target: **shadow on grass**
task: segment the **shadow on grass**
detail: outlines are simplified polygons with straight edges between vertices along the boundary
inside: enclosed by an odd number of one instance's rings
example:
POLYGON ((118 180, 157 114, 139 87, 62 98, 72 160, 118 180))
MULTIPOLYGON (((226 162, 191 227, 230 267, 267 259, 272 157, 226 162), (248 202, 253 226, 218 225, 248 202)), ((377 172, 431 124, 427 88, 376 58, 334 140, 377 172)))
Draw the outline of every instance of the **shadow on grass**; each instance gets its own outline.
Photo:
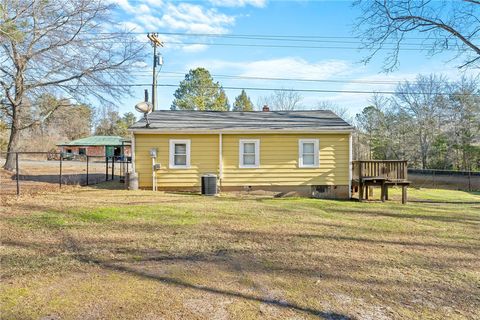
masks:
MULTIPOLYGON (((188 289, 192 289, 214 294, 254 301, 282 308, 291 309, 301 312, 307 313, 324 319, 333 320, 348 320, 353 319, 349 316, 329 311, 323 311, 312 308, 300 306, 294 303, 290 303, 284 300, 266 298, 259 296, 235 291, 231 290, 219 289, 202 285, 197 285, 181 280, 165 276, 158 275, 126 266, 107 262, 88 257, 80 253, 81 249, 73 238, 70 237, 66 238, 69 248, 76 252, 75 257, 78 261, 89 264, 93 264, 105 269, 127 273, 136 276, 161 282, 167 284, 188 289)), ((196 259, 198 257, 196 256, 190 258, 196 259)))
POLYGON ((107 181, 102 181, 94 184, 90 184, 87 186, 93 189, 108 190, 125 190, 125 184, 120 182, 117 180, 111 180, 107 181))
MULTIPOLYGON (((416 282, 393 279, 378 279, 374 277, 365 278, 354 274, 350 274, 350 270, 361 270, 365 267, 373 264, 378 268, 391 267, 391 263, 352 258, 328 256, 328 265, 324 264, 322 259, 298 266, 294 263, 259 259, 264 254, 271 251, 267 250, 256 249, 254 253, 248 250, 228 249, 221 249, 211 252, 203 252, 181 255, 174 254, 154 248, 146 249, 123 247, 123 243, 119 241, 100 241, 100 243, 114 244, 116 249, 110 252, 116 257, 112 258, 107 257, 101 258, 90 255, 84 248, 106 248, 98 245, 99 241, 83 243, 81 248, 76 240, 62 232, 59 238, 63 239, 63 245, 58 246, 54 251, 63 255, 68 251, 68 256, 82 263, 93 264, 114 271, 122 271, 163 281, 179 283, 185 286, 207 291, 211 288, 214 292, 235 296, 236 291, 212 288, 204 285, 194 285, 185 281, 154 273, 161 266, 186 263, 185 267, 195 263, 195 268, 202 269, 209 269, 212 265, 223 268, 228 272, 238 275, 255 273, 269 275, 274 274, 288 277, 306 277, 313 282, 319 279, 332 281, 350 286, 353 284, 373 288, 380 292, 399 285, 404 296, 409 296, 410 292, 417 286, 416 282), (329 268, 329 264, 342 266, 343 270, 329 268), (150 266, 155 266, 153 273, 144 270, 150 266), (126 257, 118 257, 117 254, 124 254, 126 257)), ((460 289, 440 283, 430 283, 428 289, 438 292, 449 293, 452 297, 461 294, 475 295, 475 290, 469 291, 464 288, 460 289)), ((2 243, 5 245, 43 251, 47 250, 49 255, 53 254, 50 247, 47 243, 39 244, 34 242, 16 241, 9 240, 2 243)), ((475 258, 459 258, 455 256, 443 260, 449 260, 442 263, 436 260, 433 265, 437 270, 442 269, 449 270, 460 262, 467 265, 479 260, 475 258)), ((285 304, 284 300, 263 298, 255 295, 240 293, 240 297, 261 302, 265 300, 285 304)), ((432 267, 432 262, 425 262, 429 264, 415 263, 414 267, 432 267)), ((304 309, 313 310, 313 308, 307 308, 290 303, 284 306, 295 305, 300 312, 304 309)), ((295 255, 294 252, 286 252, 287 255, 295 255)), ((413 267, 410 263, 407 267, 413 267)))
MULTIPOLYGON (((362 242, 381 245, 394 245, 418 247, 430 247, 442 249, 469 250, 478 250, 478 246, 472 244, 471 246, 465 245, 454 245, 443 243, 417 242, 380 239, 376 239, 339 235, 334 235, 311 233, 289 233, 281 235, 284 237, 312 239, 317 239, 339 241, 343 241, 362 242)), ((279 236, 274 233, 263 231, 226 230, 225 230, 223 232, 228 232, 233 234, 238 237, 254 238, 259 237, 263 239, 269 239, 274 240, 279 236)), ((478 242, 477 238, 470 240, 478 242)))
POLYGON ((478 201, 447 201, 437 200, 419 199, 409 199, 408 202, 417 203, 422 203, 441 204, 480 204, 480 200, 478 201))
POLYGON ((414 214, 398 213, 400 212, 392 213, 380 211, 364 210, 358 210, 351 208, 347 211, 343 209, 329 208, 330 211, 339 213, 340 214, 356 214, 366 216, 379 216, 391 218, 414 219, 418 219, 435 221, 446 222, 460 223, 472 225, 479 225, 480 221, 480 217, 477 218, 472 216, 464 217, 460 215, 434 215, 414 214))
MULTIPOLYGON (((20 174, 19 177, 20 184, 26 181, 30 182, 34 182, 54 184, 59 184, 60 177, 59 174, 42 174, 36 175, 28 174, 20 174)), ((87 181, 86 174, 84 173, 63 173, 62 176, 62 184, 67 185, 80 185, 85 186, 87 181)), ((89 185, 93 185, 97 183, 105 182, 105 174, 101 174, 91 173, 89 176, 89 185)), ((12 174, 11 180, 16 180, 16 176, 12 174)))

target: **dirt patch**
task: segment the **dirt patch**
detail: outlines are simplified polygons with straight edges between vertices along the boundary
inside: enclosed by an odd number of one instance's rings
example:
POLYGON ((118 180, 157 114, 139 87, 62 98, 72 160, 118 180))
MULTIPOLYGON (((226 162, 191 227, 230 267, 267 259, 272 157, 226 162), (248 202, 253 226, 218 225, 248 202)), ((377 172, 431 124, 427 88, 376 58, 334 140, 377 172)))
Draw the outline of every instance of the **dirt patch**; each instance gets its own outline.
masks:
MULTIPOLYGON (((111 163, 106 169, 106 164, 101 161, 90 161, 88 165, 88 179, 87 176, 87 165, 85 161, 62 161, 61 170, 59 160, 32 160, 19 160, 18 186, 20 194, 27 195, 56 191, 59 191, 62 187, 74 185, 92 185, 105 181, 107 177, 106 173, 108 169, 108 179, 111 179, 112 171, 111 163)), ((7 171, 0 168, 0 197, 16 195, 17 191, 17 178, 16 171, 7 171)), ((117 181, 120 174, 120 166, 118 165, 113 168, 117 181)), ((3 159, 0 164, 4 163, 3 159)))

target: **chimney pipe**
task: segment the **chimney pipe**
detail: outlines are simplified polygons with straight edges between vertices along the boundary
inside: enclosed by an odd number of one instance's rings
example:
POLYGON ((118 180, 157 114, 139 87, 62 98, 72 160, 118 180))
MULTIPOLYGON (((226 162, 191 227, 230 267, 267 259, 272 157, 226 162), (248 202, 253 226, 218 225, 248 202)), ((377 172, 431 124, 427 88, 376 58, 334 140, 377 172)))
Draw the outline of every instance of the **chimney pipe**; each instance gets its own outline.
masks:
POLYGON ((262 111, 265 112, 269 112, 270 110, 268 106, 269 105, 264 105, 262 111))
POLYGON ((145 98, 144 97, 145 100, 143 101, 148 102, 148 95, 149 97, 148 93, 148 89, 146 89, 144 90, 145 98))

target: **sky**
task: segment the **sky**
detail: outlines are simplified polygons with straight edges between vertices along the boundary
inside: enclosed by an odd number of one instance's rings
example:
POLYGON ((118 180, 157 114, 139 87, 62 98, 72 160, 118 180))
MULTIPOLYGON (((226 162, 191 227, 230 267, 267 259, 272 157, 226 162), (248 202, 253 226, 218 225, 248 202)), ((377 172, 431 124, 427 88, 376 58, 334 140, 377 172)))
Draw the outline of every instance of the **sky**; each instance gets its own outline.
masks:
MULTIPOLYGON (((418 50, 405 50, 400 53, 400 64, 397 70, 387 74, 381 71, 386 52, 381 52, 365 65, 361 61, 369 52, 358 49, 359 41, 354 34, 354 21, 361 14, 357 7, 352 6, 352 1, 301 1, 242 0, 178 1, 133 0, 110 0, 118 4, 113 17, 126 28, 136 33, 139 41, 148 42, 146 32, 157 32, 165 45, 160 51, 163 57, 163 65, 158 77, 158 84, 169 86, 158 88, 157 109, 170 109, 175 88, 189 70, 198 67, 205 67, 224 87, 247 88, 273 88, 338 91, 393 91, 396 81, 414 80, 417 74, 441 73, 453 80, 459 78, 463 73, 457 69, 458 61, 449 61, 452 57, 447 54, 429 56, 427 52, 418 50), (323 81, 308 81, 251 79, 256 77, 319 80, 323 81), (231 37, 220 37, 202 36, 197 34, 223 34, 231 37), (271 40, 271 36, 288 36, 288 38, 271 40), (239 35, 249 35, 249 39, 238 38, 239 35), (224 76, 239 76, 248 78, 233 78, 224 76), (240 44, 243 46, 232 46, 223 44, 240 44)), ((328 102, 347 109, 352 117, 369 104, 372 94, 336 92, 299 92, 302 96, 301 109, 318 109, 321 102, 328 102)), ((144 63, 138 65, 131 83, 151 83, 151 69, 152 47, 146 46, 148 55, 144 63)), ((135 104, 143 100, 145 88, 151 90, 150 86, 134 88, 133 97, 126 97, 118 108, 121 113, 133 111, 135 104)), ((254 104, 273 92, 246 89, 254 104)), ((227 95, 231 104, 242 89, 226 89, 227 95)))

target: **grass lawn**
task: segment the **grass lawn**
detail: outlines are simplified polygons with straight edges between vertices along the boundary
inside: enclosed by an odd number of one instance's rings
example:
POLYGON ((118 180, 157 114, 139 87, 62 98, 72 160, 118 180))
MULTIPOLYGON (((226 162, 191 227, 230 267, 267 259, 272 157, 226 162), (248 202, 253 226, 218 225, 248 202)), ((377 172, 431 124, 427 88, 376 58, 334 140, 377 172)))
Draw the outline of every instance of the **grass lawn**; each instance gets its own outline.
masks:
MULTIPOLYGON (((82 188, 69 191, 5 200, 0 209, 1 258, 0 317, 4 319, 181 319, 285 319, 480 319, 480 194, 455 191, 410 190, 410 199, 422 201, 401 205, 398 201, 365 203, 293 198, 275 199, 225 196, 216 198, 191 195, 82 188), (427 202, 440 200, 444 203, 427 202)), ((393 198, 399 199, 399 191, 393 191, 393 198)))

